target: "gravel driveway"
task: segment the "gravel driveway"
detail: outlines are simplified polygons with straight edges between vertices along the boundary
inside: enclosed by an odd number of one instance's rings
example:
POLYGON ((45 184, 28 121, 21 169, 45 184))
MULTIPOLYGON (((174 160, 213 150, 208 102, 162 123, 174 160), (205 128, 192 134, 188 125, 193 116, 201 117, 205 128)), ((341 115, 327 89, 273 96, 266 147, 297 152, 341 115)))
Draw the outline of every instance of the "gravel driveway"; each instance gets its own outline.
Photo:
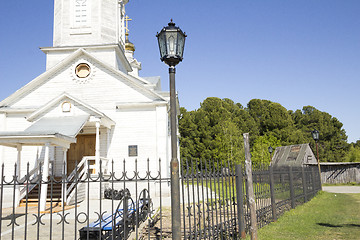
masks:
POLYGON ((360 193, 360 186, 324 186, 322 187, 323 191, 334 193, 360 193))

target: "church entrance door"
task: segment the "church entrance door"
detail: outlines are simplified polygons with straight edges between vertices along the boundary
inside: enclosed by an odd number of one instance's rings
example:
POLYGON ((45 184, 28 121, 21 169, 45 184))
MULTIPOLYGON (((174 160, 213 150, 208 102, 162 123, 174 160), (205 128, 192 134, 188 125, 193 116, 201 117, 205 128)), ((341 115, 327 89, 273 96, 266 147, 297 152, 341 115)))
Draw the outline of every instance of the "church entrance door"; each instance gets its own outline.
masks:
POLYGON ((86 156, 95 156, 95 151, 96 135, 78 135, 77 138, 77 142, 71 144, 67 154, 67 172, 68 176, 75 168, 76 164, 76 162, 79 163, 85 155, 86 156))

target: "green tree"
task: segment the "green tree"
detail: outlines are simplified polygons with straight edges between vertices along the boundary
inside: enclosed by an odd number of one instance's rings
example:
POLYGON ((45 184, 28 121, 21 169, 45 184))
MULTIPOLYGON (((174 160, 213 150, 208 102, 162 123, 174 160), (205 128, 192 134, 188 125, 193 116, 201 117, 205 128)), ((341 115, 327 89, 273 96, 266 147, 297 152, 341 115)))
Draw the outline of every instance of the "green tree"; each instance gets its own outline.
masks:
MULTIPOLYGON (((244 158, 242 153, 243 149, 241 133, 240 122, 245 123, 251 118, 245 117, 247 114, 241 104, 235 103, 231 100, 227 98, 223 99, 211 97, 204 100, 200 105, 199 109, 189 112, 182 108, 179 120, 180 142, 181 149, 180 150, 183 163, 191 163, 192 165, 203 166, 206 164, 211 164, 218 161, 224 165, 227 165, 227 162, 233 163, 241 161, 244 158)), ((255 124, 245 124, 246 127, 250 127, 255 124)))
POLYGON ((218 124, 221 128, 221 130, 215 137, 217 153, 217 158, 223 162, 223 165, 227 165, 228 162, 233 164, 237 164, 244 160, 244 149, 242 141, 242 137, 241 133, 237 127, 235 123, 229 119, 224 121, 218 124))
POLYGON ((345 160, 347 162, 360 162, 360 147, 358 147, 354 144, 355 145, 350 145, 348 152, 346 153, 345 160))
POLYGON ((253 99, 248 103, 248 112, 253 118, 257 124, 259 128, 259 135, 262 136, 270 133, 282 142, 282 143, 287 144, 289 143, 288 139, 290 134, 295 131, 295 126, 292 118, 290 113, 282 105, 267 100, 253 99))
POLYGON ((256 165, 269 165, 271 159, 270 154, 268 150, 269 146, 272 146, 274 150, 277 147, 281 146, 281 144, 279 140, 275 137, 271 135, 265 135, 257 138, 254 143, 251 152, 251 156, 252 162, 256 165))
POLYGON ((320 161, 327 162, 339 162, 344 161, 345 153, 348 151, 349 145, 347 142, 347 138, 343 125, 337 118, 333 117, 328 113, 320 111, 315 108, 311 106, 304 106, 302 111, 298 110, 292 114, 295 124, 296 128, 301 131, 303 136, 306 141, 311 143, 312 148, 314 152, 316 151, 315 147, 315 143, 311 135, 311 130, 316 129, 320 132, 319 147, 319 155, 320 161))
POLYGON ((360 149, 360 140, 351 147, 347 142, 347 137, 342 124, 338 119, 325 112, 320 111, 311 106, 304 106, 302 110, 289 111, 279 103, 275 103, 268 100, 252 99, 245 109, 240 103, 236 103, 230 99, 226 98, 222 99, 214 97, 209 97, 202 102, 199 109, 190 112, 181 107, 179 120, 180 142, 180 155, 183 163, 188 163, 196 169, 206 164, 212 165, 216 162, 224 163, 228 162, 237 163, 244 160, 243 139, 242 134, 246 132, 250 134, 250 145, 254 162, 266 164, 271 160, 268 151, 269 144, 274 147, 296 144, 309 143, 315 153, 315 144, 310 132, 315 128, 320 131, 319 150, 320 161, 352 161, 357 158, 358 149, 360 149))

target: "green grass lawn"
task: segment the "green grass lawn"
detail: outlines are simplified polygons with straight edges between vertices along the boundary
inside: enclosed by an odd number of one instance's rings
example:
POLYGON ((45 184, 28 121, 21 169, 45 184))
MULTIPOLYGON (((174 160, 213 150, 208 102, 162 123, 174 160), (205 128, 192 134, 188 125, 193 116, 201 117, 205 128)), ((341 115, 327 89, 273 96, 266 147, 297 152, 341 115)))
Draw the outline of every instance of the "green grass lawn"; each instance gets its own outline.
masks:
POLYGON ((337 194, 324 192, 320 192, 316 197, 309 202, 296 208, 296 209, 289 211, 279 218, 277 222, 272 223, 258 231, 258 239, 263 240, 299 239, 320 240, 338 240, 343 239, 356 240, 360 240, 360 194, 337 194))

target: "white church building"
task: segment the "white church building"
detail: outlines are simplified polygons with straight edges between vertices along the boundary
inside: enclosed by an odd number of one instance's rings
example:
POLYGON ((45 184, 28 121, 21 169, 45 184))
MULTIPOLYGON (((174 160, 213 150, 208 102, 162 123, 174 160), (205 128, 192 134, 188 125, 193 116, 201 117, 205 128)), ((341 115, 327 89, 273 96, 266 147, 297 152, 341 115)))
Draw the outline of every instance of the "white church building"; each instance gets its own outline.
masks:
POLYGON ((21 179, 26 173, 28 161, 32 171, 39 163, 43 163, 43 180, 52 173, 56 176, 62 176, 65 164, 65 172, 68 176, 74 170, 76 163, 88 164, 94 174, 100 171, 110 171, 111 161, 114 160, 114 172, 123 172, 123 160, 126 159, 126 168, 133 171, 136 158, 139 163, 139 171, 146 169, 146 161, 150 158, 150 170, 159 171, 158 159, 161 159, 163 177, 169 177, 170 147, 169 107, 169 92, 161 90, 160 77, 140 77, 141 63, 134 58, 135 47, 128 39, 125 9, 128 0, 54 0, 54 23, 53 46, 40 48, 46 55, 46 71, 0 102, 0 162, 5 164, 5 176, 11 178, 14 173, 14 164, 17 164, 17 173, 21 179))

